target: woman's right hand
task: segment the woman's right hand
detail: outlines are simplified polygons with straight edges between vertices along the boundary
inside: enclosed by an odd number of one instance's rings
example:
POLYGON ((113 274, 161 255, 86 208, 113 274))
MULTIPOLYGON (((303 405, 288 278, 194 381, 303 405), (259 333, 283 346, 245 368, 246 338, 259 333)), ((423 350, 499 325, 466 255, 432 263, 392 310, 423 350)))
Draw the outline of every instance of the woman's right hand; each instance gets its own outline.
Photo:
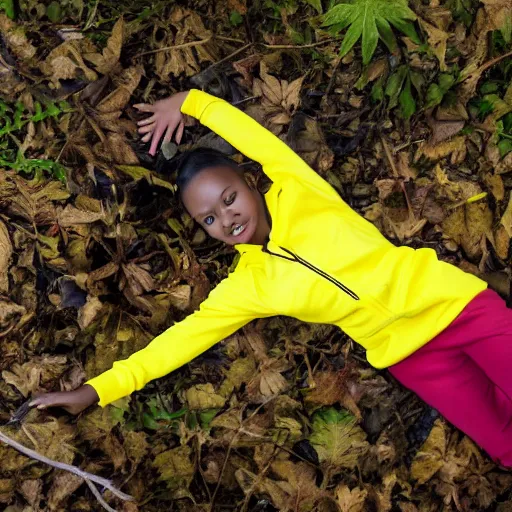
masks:
POLYGON ((152 113, 152 115, 138 122, 139 132, 143 136, 142 141, 147 142, 151 140, 151 144, 149 152, 154 157, 159 142, 163 135, 163 142, 169 142, 175 132, 175 139, 178 145, 180 143, 184 129, 184 117, 181 111, 181 107, 188 94, 188 90, 173 95, 168 98, 158 101, 153 104, 137 104, 133 106, 142 112, 152 113))
POLYGON ((74 415, 78 414, 91 405, 99 401, 99 396, 92 386, 86 384, 72 391, 62 392, 52 392, 39 395, 30 402, 30 407, 37 407, 37 409, 45 409, 51 407, 59 407, 74 415))

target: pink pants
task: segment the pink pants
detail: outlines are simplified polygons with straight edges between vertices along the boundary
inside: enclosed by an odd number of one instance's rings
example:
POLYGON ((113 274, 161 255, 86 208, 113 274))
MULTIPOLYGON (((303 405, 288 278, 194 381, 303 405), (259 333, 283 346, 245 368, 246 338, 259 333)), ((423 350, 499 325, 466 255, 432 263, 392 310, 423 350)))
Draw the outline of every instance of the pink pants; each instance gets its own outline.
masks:
POLYGON ((442 333, 404 360, 390 367, 390 371, 395 378, 442 414, 449 421, 469 436, 495 460, 504 466, 512 467, 512 312, 498 294, 487 289, 470 302, 463 311, 442 333))

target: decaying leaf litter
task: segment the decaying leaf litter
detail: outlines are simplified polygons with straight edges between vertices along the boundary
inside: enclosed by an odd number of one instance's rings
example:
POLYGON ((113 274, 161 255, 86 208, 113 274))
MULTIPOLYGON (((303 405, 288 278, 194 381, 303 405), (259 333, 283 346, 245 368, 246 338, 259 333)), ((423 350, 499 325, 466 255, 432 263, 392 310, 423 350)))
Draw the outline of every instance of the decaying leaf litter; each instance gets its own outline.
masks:
MULTIPOLYGON (((93 408, 76 419, 58 411, 30 411, 21 421, 5 425, 27 398, 43 390, 72 389, 145 345, 160 332, 195 309, 212 287, 235 265, 234 252, 209 239, 185 214, 174 197, 174 176, 161 172, 165 159, 196 145, 215 147, 245 161, 224 142, 199 126, 188 128, 183 146, 167 144, 154 160, 135 134, 138 115, 130 104, 158 99, 184 88, 199 87, 234 102, 283 139, 336 188, 345 200, 397 243, 437 249, 440 257, 480 276, 509 300, 509 251, 512 232, 512 62, 510 58, 512 6, 509 0, 361 1, 332 7, 321 1, 204 2, 47 3, 29 0, 0 3, 0 87, 0 357, 0 432, 46 456, 108 478, 137 501, 124 503, 105 490, 102 498, 118 511, 196 510, 455 511, 512 510, 512 475, 493 464, 477 447, 384 373, 370 368, 361 350, 333 327, 304 324, 282 317, 255 322, 182 369, 105 409, 93 408), (359 26, 349 12, 364 5, 378 18, 378 31, 359 26)), ((102 510, 82 479, 38 463, 0 444, 0 501, 6 511, 102 510)), ((243 163, 262 189, 269 185, 253 163, 243 163)))

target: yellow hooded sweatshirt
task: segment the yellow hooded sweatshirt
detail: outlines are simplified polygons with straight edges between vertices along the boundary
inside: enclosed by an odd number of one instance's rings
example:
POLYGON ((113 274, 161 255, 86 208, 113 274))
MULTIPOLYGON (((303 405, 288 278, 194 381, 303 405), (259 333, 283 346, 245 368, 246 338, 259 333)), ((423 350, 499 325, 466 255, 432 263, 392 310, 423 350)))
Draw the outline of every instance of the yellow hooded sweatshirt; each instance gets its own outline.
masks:
POLYGON ((434 250, 394 246, 371 224, 351 209, 340 197, 336 191, 283 142, 241 111, 222 100, 197 90, 191 90, 182 107, 182 112, 192 116, 221 136, 249 158, 259 162, 273 183, 264 197, 273 222, 267 246, 244 244, 234 246, 242 255, 236 269, 213 290, 198 310, 157 337, 146 347, 125 360, 115 362, 112 369, 87 382, 97 391, 102 406, 142 388, 148 381, 166 375, 199 355, 255 318, 285 315, 307 322, 335 324, 367 350, 367 359, 375 368, 384 368, 403 360, 445 329, 474 297, 486 288, 485 282, 447 263, 439 261, 434 250))

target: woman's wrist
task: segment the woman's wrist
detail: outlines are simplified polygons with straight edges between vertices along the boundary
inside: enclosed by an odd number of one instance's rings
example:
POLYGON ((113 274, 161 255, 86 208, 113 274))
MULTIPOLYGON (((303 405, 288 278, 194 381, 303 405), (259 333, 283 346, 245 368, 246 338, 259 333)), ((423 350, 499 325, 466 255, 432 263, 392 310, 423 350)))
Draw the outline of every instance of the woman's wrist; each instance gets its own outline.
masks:
POLYGON ((100 399, 98 394, 94 388, 90 384, 85 384, 74 391, 76 394, 76 396, 81 403, 91 405, 97 403, 100 399))

